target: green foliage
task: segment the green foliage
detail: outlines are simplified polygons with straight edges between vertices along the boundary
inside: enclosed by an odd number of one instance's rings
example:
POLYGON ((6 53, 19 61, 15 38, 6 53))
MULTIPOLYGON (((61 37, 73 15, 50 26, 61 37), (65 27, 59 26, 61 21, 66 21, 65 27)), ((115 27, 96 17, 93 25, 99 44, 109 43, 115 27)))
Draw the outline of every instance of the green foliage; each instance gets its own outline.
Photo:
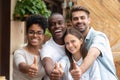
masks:
POLYGON ((21 21, 26 15, 28 16, 29 15, 36 14, 40 14, 46 17, 47 19, 50 15, 51 13, 52 12, 48 10, 45 3, 43 2, 45 1, 39 0, 17 0, 15 8, 14 13, 13 15, 14 19, 19 19, 17 18, 18 16, 21 21))
POLYGON ((45 32, 45 36, 46 34, 47 36, 52 37, 52 36, 49 30, 48 31, 48 27, 45 32))

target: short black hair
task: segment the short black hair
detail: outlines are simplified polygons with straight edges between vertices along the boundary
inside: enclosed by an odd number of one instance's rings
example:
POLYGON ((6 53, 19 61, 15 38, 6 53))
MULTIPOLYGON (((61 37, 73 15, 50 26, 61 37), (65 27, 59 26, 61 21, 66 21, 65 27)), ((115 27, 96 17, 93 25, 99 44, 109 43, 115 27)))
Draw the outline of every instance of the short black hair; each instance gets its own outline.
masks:
POLYGON ((29 16, 26 21, 26 32, 28 32, 28 29, 34 24, 39 24, 37 25, 41 26, 41 27, 43 30, 45 34, 45 31, 48 25, 47 18, 46 18, 43 16, 38 14, 34 14, 30 16, 29 16))
MULTIPOLYGON (((52 17, 55 15, 61 15, 63 18, 64 20, 64 16, 60 13, 54 12, 56 13, 52 13, 48 19, 48 26, 49 24, 48 28, 49 27, 51 22, 50 22, 52 17)), ((65 20, 64 21, 65 23, 65 20)))
POLYGON ((72 13, 75 12, 80 11, 84 11, 88 16, 89 18, 90 12, 87 8, 86 8, 82 6, 73 6, 70 12, 70 19, 72 19, 72 13))

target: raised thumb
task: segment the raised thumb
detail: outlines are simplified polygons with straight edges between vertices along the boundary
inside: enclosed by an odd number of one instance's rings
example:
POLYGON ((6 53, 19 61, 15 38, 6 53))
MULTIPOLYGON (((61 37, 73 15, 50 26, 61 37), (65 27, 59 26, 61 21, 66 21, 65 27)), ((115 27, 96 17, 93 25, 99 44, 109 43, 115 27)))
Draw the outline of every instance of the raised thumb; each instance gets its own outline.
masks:
POLYGON ((34 58, 33 65, 34 63, 37 67, 37 56, 34 56, 34 58))
POLYGON ((56 69, 60 66, 59 65, 56 61, 54 69, 56 69))
POLYGON ((73 69, 77 69, 78 66, 77 66, 75 62, 73 62, 73 69))

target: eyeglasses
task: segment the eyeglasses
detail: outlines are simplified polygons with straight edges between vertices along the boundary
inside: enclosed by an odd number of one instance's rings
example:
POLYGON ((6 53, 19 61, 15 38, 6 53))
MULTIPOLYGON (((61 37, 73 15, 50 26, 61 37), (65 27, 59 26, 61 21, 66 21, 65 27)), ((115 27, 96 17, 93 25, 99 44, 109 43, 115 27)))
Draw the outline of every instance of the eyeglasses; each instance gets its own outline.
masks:
POLYGON ((37 32, 30 30, 32 31, 28 31, 29 34, 32 35, 36 34, 37 35, 42 35, 43 33, 43 31, 37 31, 37 32))

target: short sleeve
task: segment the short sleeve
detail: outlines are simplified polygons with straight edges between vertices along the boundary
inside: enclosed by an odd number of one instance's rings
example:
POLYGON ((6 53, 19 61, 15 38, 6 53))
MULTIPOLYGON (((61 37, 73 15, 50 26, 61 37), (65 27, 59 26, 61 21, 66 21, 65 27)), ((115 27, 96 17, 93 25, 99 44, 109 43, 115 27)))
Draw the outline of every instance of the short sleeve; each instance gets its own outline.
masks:
POLYGON ((93 45, 92 43, 91 47, 95 47, 101 52, 101 56, 104 56, 104 52, 105 54, 107 49, 108 51, 109 43, 109 42, 106 36, 104 35, 106 34, 98 34, 94 37, 93 41, 93 45))
POLYGON ((18 49, 20 50, 16 50, 14 53, 14 57, 13 55, 14 61, 14 62, 17 67, 18 69, 18 67, 21 62, 25 62, 24 53, 25 53, 22 49, 18 49))
POLYGON ((45 46, 41 49, 40 53, 41 59, 42 60, 46 57, 48 57, 52 58, 52 53, 56 53, 53 51, 55 50, 51 48, 53 47, 45 46))

